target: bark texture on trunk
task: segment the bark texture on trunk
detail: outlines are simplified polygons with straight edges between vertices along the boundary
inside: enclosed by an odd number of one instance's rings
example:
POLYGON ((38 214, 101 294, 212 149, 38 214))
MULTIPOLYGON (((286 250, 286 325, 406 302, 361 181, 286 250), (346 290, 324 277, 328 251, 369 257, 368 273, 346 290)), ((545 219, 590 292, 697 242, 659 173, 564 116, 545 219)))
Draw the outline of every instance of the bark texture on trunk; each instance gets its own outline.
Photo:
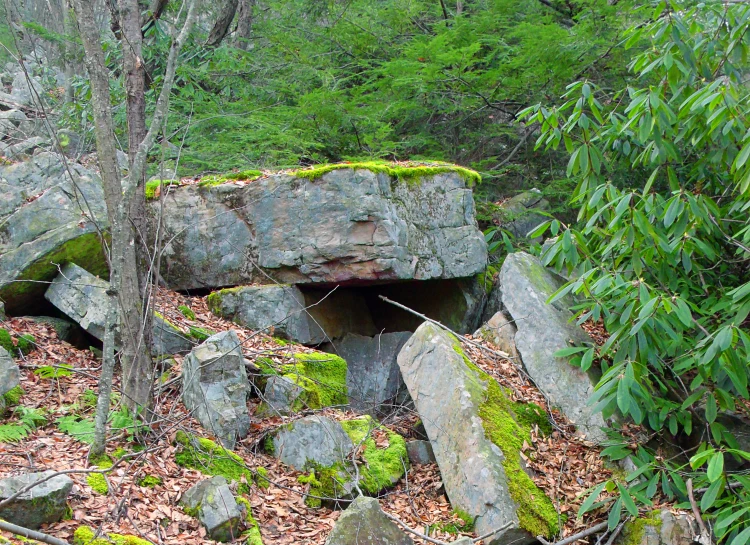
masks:
POLYGON ((244 50, 248 50, 250 46, 249 40, 251 35, 253 22, 254 8, 256 4, 255 0, 239 0, 239 10, 235 35, 234 40, 235 47, 244 50))
POLYGON ((225 0, 216 22, 212 28, 206 41, 206 46, 211 47, 216 47, 219 45, 229 32, 230 27, 236 13, 239 2, 239 0, 225 0))

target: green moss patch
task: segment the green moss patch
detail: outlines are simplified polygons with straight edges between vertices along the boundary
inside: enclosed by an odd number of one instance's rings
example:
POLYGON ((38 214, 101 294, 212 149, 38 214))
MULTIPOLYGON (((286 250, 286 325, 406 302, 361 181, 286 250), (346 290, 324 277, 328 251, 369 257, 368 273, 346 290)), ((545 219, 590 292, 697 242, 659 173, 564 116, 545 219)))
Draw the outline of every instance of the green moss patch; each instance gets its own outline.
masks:
POLYGON ((106 261, 98 234, 94 233, 88 233, 68 241, 53 251, 33 263, 28 267, 10 284, 0 289, 0 298, 6 302, 6 309, 11 312, 15 309, 22 309, 24 303, 34 298, 41 298, 48 286, 45 282, 53 280, 58 273, 57 264, 63 265, 70 262, 84 264, 87 271, 97 276, 108 279, 109 275, 106 261))
POLYGON ((159 198, 160 194, 160 188, 165 187, 179 187, 181 182, 174 180, 161 180, 157 179, 146 182, 145 187, 145 196, 147 200, 154 200, 159 198))
POLYGON ((132 535, 110 534, 105 537, 101 537, 95 538, 96 534, 93 528, 86 526, 81 526, 74 532, 73 541, 73 545, 154 545, 149 541, 132 535))
POLYGON ((0 328, 0 347, 4 348, 9 354, 14 355, 16 352, 15 345, 10 334, 6 329, 0 328))
POLYGON ((18 405, 22 396, 26 393, 20 386, 16 386, 4 394, 3 398, 7 407, 18 405))
POLYGON ((154 488, 161 485, 163 481, 160 477, 151 475, 146 475, 137 481, 138 485, 142 487, 154 488))
POLYGON ((207 475, 214 476, 218 475, 226 478, 228 482, 235 481, 242 483, 238 489, 241 494, 249 490, 247 483, 253 482, 252 472, 247 468, 243 459, 232 451, 227 449, 208 439, 195 437, 180 431, 176 436, 175 441, 180 447, 175 456, 176 463, 181 466, 197 470, 207 475))
POLYGON ((628 521, 623 527, 621 545, 641 545, 644 541, 646 527, 651 525, 657 532, 660 532, 662 525, 661 513, 658 509, 628 521))
POLYGON ((319 408, 347 404, 348 400, 346 383, 347 369, 346 361, 336 355, 323 353, 298 353, 293 355, 297 363, 282 366, 281 371, 282 375, 305 389, 308 394, 307 404, 308 408, 319 408))
POLYGON ((457 173, 470 187, 481 182, 481 176, 475 171, 448 163, 425 164, 417 163, 392 163, 376 161, 358 162, 320 165, 310 169, 299 170, 292 173, 295 177, 315 180, 326 174, 335 170, 348 169, 364 169, 376 173, 382 173, 403 182, 417 182, 423 178, 449 172, 457 173))
MULTIPOLYGON (((100 473, 92 473, 87 476, 87 482, 94 492, 100 495, 107 495, 109 491, 108 483, 104 475, 100 473)), ((108 456, 104 455, 99 458, 90 460, 93 465, 101 469, 107 469, 113 466, 113 462, 108 456)))
POLYGON ((204 342, 210 337, 216 334, 215 332, 209 329, 195 326, 189 326, 188 328, 190 336, 194 339, 199 342, 204 342))
POLYGON ((305 504, 310 507, 317 508, 322 506, 323 499, 327 499, 334 500, 343 498, 348 495, 346 488, 349 477, 342 465, 336 464, 330 467, 325 467, 314 464, 309 474, 299 476, 297 480, 301 483, 310 485, 308 495, 305 499, 305 504))
POLYGON ((23 334, 18 337, 17 343, 17 347, 19 354, 26 355, 33 351, 36 347, 36 340, 34 336, 30 334, 23 334))
POLYGON ((362 455, 365 462, 360 468, 360 487, 367 493, 376 494, 382 490, 392 486, 403 476, 409 465, 406 443, 403 437, 396 433, 381 426, 369 416, 341 422, 342 426, 352 440, 355 446, 360 444, 364 447, 362 455), (387 434, 388 446, 384 449, 378 448, 371 434, 376 431, 387 434))
POLYGON ((195 314, 190 308, 185 305, 180 305, 179 307, 178 305, 178 310, 182 313, 184 317, 190 320, 194 320, 196 319, 196 315, 195 314))
POLYGON ((524 441, 531 442, 530 432, 534 425, 539 425, 541 430, 550 429, 545 413, 538 405, 515 402, 511 400, 509 391, 501 387, 496 380, 480 369, 466 356, 457 340, 453 349, 461 355, 469 368, 473 370, 486 385, 478 414, 482 421, 486 437, 501 449, 504 455, 502 463, 506 476, 510 495, 518 505, 518 515, 520 526, 535 536, 540 535, 550 537, 558 532, 558 515, 551 501, 522 468, 520 455, 524 441))
POLYGON ((246 545, 263 545, 263 543, 259 525, 252 513, 252 508, 250 503, 245 497, 237 497, 237 503, 243 507, 245 511, 245 525, 247 529, 243 532, 241 537, 245 540, 246 545))
POLYGON ((250 169, 237 172, 227 173, 220 175, 211 175, 202 177, 198 185, 201 187, 211 187, 233 181, 253 181, 259 178, 264 174, 260 171, 250 169))

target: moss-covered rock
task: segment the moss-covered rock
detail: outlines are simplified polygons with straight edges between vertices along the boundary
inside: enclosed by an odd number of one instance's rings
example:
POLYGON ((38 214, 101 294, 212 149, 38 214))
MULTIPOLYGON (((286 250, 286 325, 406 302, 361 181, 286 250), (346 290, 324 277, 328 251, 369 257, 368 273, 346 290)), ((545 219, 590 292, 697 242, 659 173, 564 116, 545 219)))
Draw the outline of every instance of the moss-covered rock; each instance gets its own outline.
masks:
POLYGON ((381 161, 328 164, 321 165, 306 169, 293 172, 294 177, 315 180, 332 171, 345 169, 360 170, 368 170, 374 173, 382 173, 400 181, 417 183, 421 179, 439 174, 453 172, 459 174, 469 186, 481 183, 481 176, 475 171, 456 165, 445 163, 422 164, 418 163, 392 163, 381 161))
POLYGON ((93 528, 86 526, 81 526, 74 531, 73 541, 73 545, 154 545, 149 541, 133 535, 107 534, 106 537, 96 537, 96 533, 93 528))
POLYGON ((186 318, 190 320, 195 320, 196 318, 194 311, 187 306, 185 305, 179 305, 178 308, 185 318, 186 318))
POLYGON ((179 448, 175 456, 175 461, 180 466, 198 470, 206 475, 215 476, 222 476, 230 482, 235 481, 241 483, 238 491, 245 494, 249 489, 247 484, 253 482, 253 474, 247 467, 243 459, 235 453, 208 439, 196 437, 180 431, 176 434, 175 441, 179 448))

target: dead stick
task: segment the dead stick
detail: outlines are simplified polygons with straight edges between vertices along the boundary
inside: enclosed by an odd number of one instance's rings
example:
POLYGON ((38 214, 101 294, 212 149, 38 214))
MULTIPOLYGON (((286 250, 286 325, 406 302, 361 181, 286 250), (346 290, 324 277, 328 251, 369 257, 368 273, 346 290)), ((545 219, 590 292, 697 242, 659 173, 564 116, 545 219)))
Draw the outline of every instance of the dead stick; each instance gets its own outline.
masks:
POLYGON ((0 520, 0 529, 17 535, 20 535, 26 538, 35 540, 50 544, 51 545, 70 545, 70 543, 55 537, 20 526, 0 520))
POLYGON ((594 526, 575 534, 553 544, 549 544, 542 536, 537 536, 537 539, 542 543, 546 545, 569 545, 574 542, 578 540, 603 530, 608 527, 608 522, 603 522, 594 526))
POLYGON ((432 543, 436 545, 448 545, 448 543, 432 538, 413 529, 408 526, 402 521, 398 518, 391 514, 384 511, 386 517, 402 526, 404 530, 428 542, 432 543))
POLYGON ((701 543, 711 543, 710 539, 710 535, 702 519, 702 517, 694 496, 693 489, 693 483, 692 478, 686 482, 687 493, 694 516, 700 528, 701 534, 701 543))
POLYGON ((514 524, 510 521, 498 528, 492 531, 471 540, 476 543, 487 538, 496 534, 509 528, 514 524))

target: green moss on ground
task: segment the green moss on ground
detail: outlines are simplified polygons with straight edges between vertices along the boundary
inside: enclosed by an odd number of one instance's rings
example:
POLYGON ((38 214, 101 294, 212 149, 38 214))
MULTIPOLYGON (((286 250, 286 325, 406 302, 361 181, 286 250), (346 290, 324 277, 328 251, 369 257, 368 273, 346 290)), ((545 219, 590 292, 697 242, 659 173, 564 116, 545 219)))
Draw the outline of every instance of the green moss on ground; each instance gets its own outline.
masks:
POLYGON ((190 308, 185 305, 179 305, 178 308, 185 318, 190 319, 188 320, 193 320, 197 319, 195 314, 190 308))
POLYGON ((233 181, 253 181, 259 178, 264 174, 260 171, 250 169, 237 172, 227 173, 220 175, 213 175, 202 177, 198 185, 201 187, 211 187, 233 181))
POLYGON ((520 403, 511 401, 509 392, 500 386, 497 381, 479 368, 467 357, 457 339, 453 348, 486 385, 478 414, 482 421, 486 437, 499 447, 505 456, 502 463, 506 476, 510 495, 519 507, 517 512, 520 526, 535 536, 540 535, 550 537, 558 532, 558 515, 551 501, 522 468, 520 455, 524 441, 531 442, 530 432, 534 424, 541 424, 547 415, 537 405, 520 403))
POLYGON ((190 336, 199 342, 204 342, 210 337, 216 334, 215 332, 209 329, 195 326, 189 326, 188 328, 190 336))
POLYGON ((342 498, 348 494, 345 486, 349 478, 343 468, 340 464, 336 464, 330 467, 326 467, 313 464, 308 475, 302 475, 297 478, 298 482, 311 485, 308 494, 305 499, 305 503, 308 507, 317 508, 322 506, 322 498, 334 500, 342 498))
POLYGON ((144 487, 153 488, 162 484, 163 480, 160 477, 151 475, 146 475, 138 480, 137 482, 139 486, 144 487))
POLYGON ((258 487, 262 489, 266 489, 270 486, 270 482, 267 478, 268 472, 265 467, 259 466, 255 469, 256 477, 256 483, 258 487))
POLYGON ((237 503, 244 507, 245 513, 245 525, 247 529, 243 532, 241 536, 245 541, 246 545, 263 545, 263 543, 259 525, 252 513, 252 508, 250 502, 245 498, 241 496, 237 498, 237 503))
POLYGON ((655 510, 651 512, 627 522, 623 527, 622 534, 622 540, 621 545, 642 545, 644 541, 646 526, 653 526, 657 532, 660 532, 663 523, 661 517, 661 510, 655 510))
POLYGON ((25 393, 21 386, 16 386, 4 394, 3 397, 7 407, 14 406, 19 404, 21 398, 25 393))
POLYGON ((159 198, 159 195, 157 195, 157 190, 162 187, 180 187, 180 182, 175 180, 161 180, 157 179, 146 182, 145 187, 145 195, 147 200, 154 200, 159 198))
POLYGON ((298 353, 293 355, 297 363, 284 365, 281 368, 281 375, 302 387, 306 393, 305 405, 310 408, 319 408, 337 405, 346 405, 348 401, 346 381, 347 369, 346 361, 336 355, 324 353, 298 353))
POLYGON ((348 169, 364 169, 376 173, 383 173, 402 182, 416 182, 425 177, 450 172, 454 172, 460 175, 467 185, 472 186, 481 182, 481 176, 473 170, 447 163, 427 165, 417 163, 409 164, 399 164, 377 161, 362 162, 331 164, 317 166, 310 169, 296 171, 292 173, 295 177, 315 180, 326 174, 335 170, 348 169))
POLYGON ((63 265, 70 262, 86 264, 86 270, 95 275, 104 278, 110 277, 98 234, 94 233, 89 233, 66 242, 57 249, 34 262, 21 273, 14 282, 0 289, 0 299, 6 301, 6 305, 9 309, 11 301, 15 307, 21 303, 17 300, 26 297, 42 296, 47 287, 44 281, 52 281, 58 273, 57 264, 63 265), (23 282, 28 279, 32 282, 23 282))
MULTIPOLYGON (((109 490, 107 481, 104 475, 100 473, 92 473, 87 476, 87 482, 94 492, 101 495, 107 495, 109 490)), ((109 456, 104 455, 96 459, 91 459, 91 464, 101 469, 107 469, 112 467, 113 463, 109 456)))
POLYGON ((74 532, 73 541, 73 545, 154 545, 149 541, 132 535, 110 534, 106 537, 101 537, 95 538, 96 533, 93 528, 86 526, 81 526, 74 532))
POLYGON ((175 455, 175 461, 180 466, 198 470, 207 475, 214 476, 224 476, 229 482, 234 481, 241 483, 237 491, 244 494, 249 488, 247 484, 253 481, 252 472, 247 468, 243 459, 232 451, 227 449, 208 439, 195 437, 181 431, 176 434, 175 442, 181 447, 175 455))
POLYGON ((36 348, 36 340, 34 336, 30 334, 23 334, 18 337, 17 344, 17 348, 18 352, 22 355, 27 355, 31 352, 36 348))
POLYGON ((6 329, 0 328, 0 347, 4 348, 10 355, 14 355, 16 353, 16 349, 14 343, 10 334, 6 329))
POLYGON ((366 493, 375 494, 386 488, 390 487, 402 477, 409 466, 405 439, 395 432, 383 427, 369 416, 360 418, 341 422, 343 428, 352 440, 355 446, 363 443, 364 448, 362 455, 365 462, 359 469, 360 477, 360 486, 366 493), (378 448, 372 436, 372 431, 379 430, 387 434, 389 444, 387 448, 383 449, 378 448))

